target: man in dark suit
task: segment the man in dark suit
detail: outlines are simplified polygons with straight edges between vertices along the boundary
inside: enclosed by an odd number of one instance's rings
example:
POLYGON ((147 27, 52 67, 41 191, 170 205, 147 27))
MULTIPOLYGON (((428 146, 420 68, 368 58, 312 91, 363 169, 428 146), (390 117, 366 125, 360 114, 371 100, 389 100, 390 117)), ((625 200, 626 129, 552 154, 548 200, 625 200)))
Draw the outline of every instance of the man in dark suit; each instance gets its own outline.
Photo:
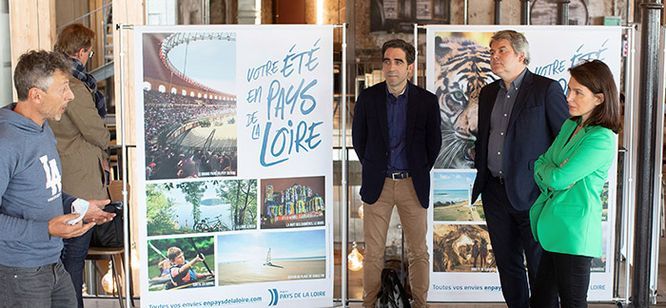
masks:
POLYGON ((498 269, 504 297, 508 307, 529 307, 529 288, 522 254, 526 255, 530 285, 534 282, 542 249, 532 236, 529 218, 529 210, 540 192, 534 180, 533 165, 538 156, 546 151, 558 133, 562 124, 569 114, 562 88, 556 81, 531 73, 527 68, 529 61, 528 42, 522 34, 512 30, 495 32, 491 40, 491 69, 500 79, 484 87, 480 92, 479 105, 478 134, 476 144, 475 166, 478 171, 473 190, 473 201, 481 194, 485 216, 498 269))
POLYGON ((364 284, 363 307, 374 307, 380 287, 380 278, 384 263, 384 254, 387 232, 393 207, 397 206, 408 249, 410 285, 414 302, 413 307, 425 307, 429 281, 429 256, 426 245, 427 211, 429 204, 430 171, 440 150, 441 140, 439 109, 435 95, 408 82, 414 68, 415 52, 414 47, 405 41, 396 39, 387 42, 382 46, 383 61, 382 70, 386 81, 364 90, 359 96, 356 104, 352 130, 353 145, 362 165, 362 186, 360 192, 362 199, 367 205, 364 209, 364 233, 366 248, 364 267, 364 284))

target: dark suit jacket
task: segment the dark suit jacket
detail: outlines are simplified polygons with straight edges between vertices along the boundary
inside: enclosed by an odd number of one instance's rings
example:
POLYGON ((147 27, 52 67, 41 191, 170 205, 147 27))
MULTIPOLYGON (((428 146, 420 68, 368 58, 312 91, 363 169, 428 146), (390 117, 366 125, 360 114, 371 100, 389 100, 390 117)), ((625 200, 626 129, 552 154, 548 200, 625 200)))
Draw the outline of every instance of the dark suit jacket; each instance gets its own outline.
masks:
MULTIPOLYGON (((359 96, 356 103, 352 129, 352 138, 354 148, 362 165, 362 183, 360 194, 365 203, 372 204, 377 201, 381 193, 385 179, 389 158, 388 126, 386 101, 387 93, 387 83, 382 82, 363 91, 359 96)), ((415 190, 421 205, 426 209, 429 205, 430 178, 429 173, 433 166, 441 145, 440 119, 438 103, 435 95, 408 82, 407 123, 406 127, 407 159, 415 190)))
MULTIPOLYGON (((569 116, 566 100, 561 86, 554 80, 534 74, 527 70, 522 82, 513 108, 510 116, 504 143, 503 168, 506 193, 511 204, 516 210, 524 211, 529 209, 540 194, 539 190, 534 180, 534 163, 538 157, 546 151, 557 135, 563 123, 569 116)), ((478 126, 478 135, 475 144, 475 166, 477 170, 477 174, 473 189, 473 202, 483 192, 487 179, 492 176, 487 168, 487 157, 491 115, 497 94, 503 81, 500 79, 482 88, 479 97, 478 126)))

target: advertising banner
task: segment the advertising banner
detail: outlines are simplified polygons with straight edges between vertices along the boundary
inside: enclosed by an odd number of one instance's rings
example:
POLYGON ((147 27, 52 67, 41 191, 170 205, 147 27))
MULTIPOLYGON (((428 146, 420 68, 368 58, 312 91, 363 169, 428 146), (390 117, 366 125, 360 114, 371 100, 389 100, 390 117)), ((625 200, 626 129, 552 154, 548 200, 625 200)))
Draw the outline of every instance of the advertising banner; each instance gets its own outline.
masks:
MULTIPOLYGON (((472 202, 471 195, 476 172, 474 168, 474 146, 478 125, 478 96, 482 87, 499 78, 491 72, 489 44, 494 32, 510 28, 523 33, 529 43, 530 62, 527 68, 532 72, 556 80, 565 92, 569 81, 568 69, 582 61, 598 59, 603 61, 610 67, 619 89, 620 84, 622 31, 620 27, 566 26, 427 26, 426 61, 426 88, 438 96, 442 121, 442 147, 431 176, 432 181, 429 242, 432 248, 431 257, 432 270, 430 291, 428 299, 432 301, 503 301, 499 279, 484 215, 483 206, 480 199, 472 202)), ((617 171, 617 167, 614 163, 609 172, 608 182, 602 194, 603 208, 603 257, 592 260, 592 272, 588 299, 592 301, 612 299, 614 235, 617 171)))
POLYGON ((332 172, 333 26, 208 26, 134 27, 136 71, 137 164, 146 171, 132 189, 139 206, 138 228, 139 234, 140 285, 142 292, 142 304, 148 307, 312 307, 331 306, 333 297, 332 222, 332 172))

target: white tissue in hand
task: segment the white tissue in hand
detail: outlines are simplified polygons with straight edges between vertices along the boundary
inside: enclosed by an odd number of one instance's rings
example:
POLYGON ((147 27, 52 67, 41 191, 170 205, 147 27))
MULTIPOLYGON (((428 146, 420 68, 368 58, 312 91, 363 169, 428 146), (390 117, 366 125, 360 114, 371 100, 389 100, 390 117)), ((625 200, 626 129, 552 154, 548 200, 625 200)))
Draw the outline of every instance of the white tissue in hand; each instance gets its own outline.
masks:
POLYGON ((77 223, 82 220, 89 206, 89 202, 85 200, 81 199, 77 199, 72 203, 71 208, 71 213, 75 213, 80 215, 78 217, 68 221, 67 223, 71 225, 73 225, 77 223))

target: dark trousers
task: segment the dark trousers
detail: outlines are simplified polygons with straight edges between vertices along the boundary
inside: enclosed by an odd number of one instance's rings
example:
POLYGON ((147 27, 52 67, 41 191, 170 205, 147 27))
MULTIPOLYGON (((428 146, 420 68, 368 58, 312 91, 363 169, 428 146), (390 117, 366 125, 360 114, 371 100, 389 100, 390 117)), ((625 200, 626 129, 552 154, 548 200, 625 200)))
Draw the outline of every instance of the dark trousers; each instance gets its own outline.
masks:
POLYGON ((542 250, 540 246, 533 238, 530 226, 529 211, 518 211, 512 207, 506 193, 504 185, 498 179, 489 178, 481 195, 486 221, 499 274, 504 298, 509 308, 529 308, 529 291, 535 279, 542 250), (528 271, 526 274, 525 263, 526 256, 528 271))
POLYGON ((544 251, 541 259, 534 290, 532 298, 532 307, 557 308, 557 307, 568 308, 582 308, 587 307, 587 293, 590 281, 591 257, 573 255, 544 251), (558 296, 560 300, 560 305, 558 305, 558 296))
POLYGON ((59 262, 53 264, 30 268, 24 268, 8 267, 0 265, 0 308, 26 307, 31 308, 69 308, 74 307, 76 300, 69 274, 65 270, 62 264, 59 262))
POLYGON ((61 260, 65 268, 70 275, 74 287, 79 308, 83 307, 82 289, 83 281, 83 273, 85 261, 94 228, 79 237, 64 240, 64 247, 61 254, 61 260))

